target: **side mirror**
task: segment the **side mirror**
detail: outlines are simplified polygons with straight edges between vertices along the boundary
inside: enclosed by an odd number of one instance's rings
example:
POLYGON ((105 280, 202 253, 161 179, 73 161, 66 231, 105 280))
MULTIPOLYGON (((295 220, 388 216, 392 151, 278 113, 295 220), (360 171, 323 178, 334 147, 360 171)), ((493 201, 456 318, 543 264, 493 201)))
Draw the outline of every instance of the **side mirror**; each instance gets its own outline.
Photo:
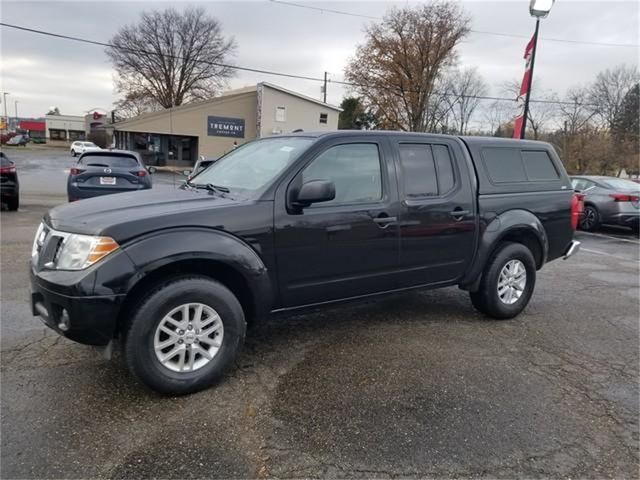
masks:
POLYGON ((151 166, 146 167, 146 168, 149 174, 153 174, 157 171, 156 167, 152 166, 151 166))
POLYGON ((294 204, 299 207, 303 208, 315 203, 330 201, 335 198, 335 185, 333 182, 326 180, 313 180, 303 184, 295 200, 294 204))

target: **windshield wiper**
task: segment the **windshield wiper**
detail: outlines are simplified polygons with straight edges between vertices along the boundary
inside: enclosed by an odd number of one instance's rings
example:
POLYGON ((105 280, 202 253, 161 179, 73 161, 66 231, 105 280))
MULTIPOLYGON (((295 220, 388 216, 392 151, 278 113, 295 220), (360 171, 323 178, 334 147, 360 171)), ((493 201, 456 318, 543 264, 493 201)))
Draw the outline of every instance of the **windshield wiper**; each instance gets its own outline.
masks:
POLYGON ((189 182, 187 182, 187 185, 199 189, 205 189, 213 192, 227 194, 225 193, 230 193, 230 189, 226 187, 212 184, 213 183, 203 184, 197 184, 189 182))

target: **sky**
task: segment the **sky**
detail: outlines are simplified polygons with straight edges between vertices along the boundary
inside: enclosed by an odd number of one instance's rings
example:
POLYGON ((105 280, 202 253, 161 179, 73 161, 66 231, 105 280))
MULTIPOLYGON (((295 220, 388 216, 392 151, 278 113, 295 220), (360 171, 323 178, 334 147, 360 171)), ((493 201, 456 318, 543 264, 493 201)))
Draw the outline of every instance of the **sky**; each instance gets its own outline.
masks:
MULTIPOLYGON (((321 78, 326 70, 330 79, 343 80, 344 67, 364 38, 364 27, 373 20, 312 10, 263 1, 158 2, 144 1, 115 2, 107 1, 38 2, 2 0, 0 14, 2 22, 100 41, 107 42, 123 24, 135 23, 141 11, 189 4, 204 5, 209 13, 221 21, 225 35, 234 37, 237 44, 236 55, 230 60, 237 65, 321 78)), ((114 90, 113 71, 103 48, 0 27, 0 91, 9 93, 7 100, 8 115, 13 116, 16 100, 19 117, 41 117, 52 106, 57 106, 63 114, 80 115, 96 109, 110 110, 118 95, 114 90)), ((561 98, 568 87, 587 84, 601 71, 621 64, 638 65, 639 49, 640 2, 558 0, 547 18, 542 21, 535 68, 536 86, 557 92, 561 98), (609 46, 556 42, 547 39, 558 39, 636 45, 631 47, 609 46)), ((524 66, 522 56, 527 39, 470 33, 457 49, 460 65, 477 67, 489 87, 489 94, 499 95, 505 82, 521 79, 524 66)), ((528 0, 492 1, 458 1, 471 19, 471 29, 531 36, 535 23, 528 13, 528 0)), ((244 87, 264 80, 319 99, 321 83, 238 71, 229 83, 229 88, 244 87)), ((350 1, 334 2, 291 0, 310 6, 343 11, 366 16, 381 17, 389 7, 417 4, 411 1, 393 2, 350 1)), ((328 103, 338 104, 348 92, 344 87, 329 83, 328 103)))

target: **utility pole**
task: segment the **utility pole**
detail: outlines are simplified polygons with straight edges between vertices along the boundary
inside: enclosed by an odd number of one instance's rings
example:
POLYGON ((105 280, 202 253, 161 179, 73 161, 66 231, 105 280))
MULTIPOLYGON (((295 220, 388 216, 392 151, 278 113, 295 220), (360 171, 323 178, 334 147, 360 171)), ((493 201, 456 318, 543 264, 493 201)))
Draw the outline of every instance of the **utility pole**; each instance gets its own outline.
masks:
POLYGON ((520 138, 525 140, 526 128, 529 112, 529 105, 534 73, 534 68, 537 48, 539 27, 540 23, 540 19, 539 16, 536 20, 536 24, 534 36, 534 43, 531 58, 530 74, 529 79, 525 100, 522 125, 520 138))
POLYGON ((8 118, 7 109, 6 96, 11 94, 7 93, 9 92, 3 92, 4 115, 5 130, 8 130, 8 118))
POLYGON ((327 78, 328 72, 325 71, 324 74, 323 94, 323 102, 326 103, 327 101, 327 78))

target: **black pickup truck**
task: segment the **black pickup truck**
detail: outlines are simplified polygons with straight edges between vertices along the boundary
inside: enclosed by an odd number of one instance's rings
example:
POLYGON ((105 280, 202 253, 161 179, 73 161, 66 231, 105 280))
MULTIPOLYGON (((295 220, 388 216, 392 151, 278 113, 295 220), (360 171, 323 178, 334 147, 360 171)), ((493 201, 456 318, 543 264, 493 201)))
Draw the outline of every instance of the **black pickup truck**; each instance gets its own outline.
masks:
POLYGON ((417 288, 456 286, 468 291, 475 309, 495 319, 513 318, 525 308, 533 293, 537 272, 546 262, 575 253, 580 244, 572 239, 580 210, 569 179, 552 146, 539 142, 477 137, 460 137, 410 133, 344 131, 315 134, 302 133, 256 140, 234 150, 177 189, 143 191, 87 200, 54 208, 44 218, 34 240, 31 266, 32 308, 54 331, 81 343, 109 346, 114 339, 121 340, 129 369, 148 386, 164 393, 181 394, 208 387, 223 375, 241 349, 247 324, 265 318, 269 313, 417 288))

